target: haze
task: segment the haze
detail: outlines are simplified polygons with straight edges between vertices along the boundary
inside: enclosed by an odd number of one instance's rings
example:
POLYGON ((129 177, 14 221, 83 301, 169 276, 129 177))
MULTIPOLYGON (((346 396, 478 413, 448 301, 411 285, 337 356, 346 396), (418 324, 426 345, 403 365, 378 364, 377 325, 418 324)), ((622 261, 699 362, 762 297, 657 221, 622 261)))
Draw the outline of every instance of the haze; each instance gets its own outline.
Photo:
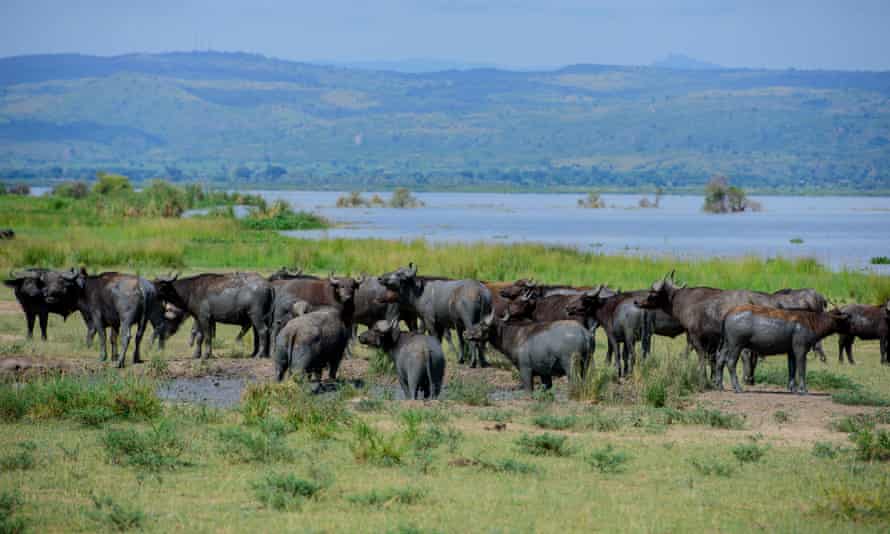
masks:
POLYGON ((285 59, 342 62, 369 60, 390 61, 411 58, 433 58, 469 64, 480 63, 511 67, 551 67, 576 63, 643 65, 674 52, 729 67, 890 70, 890 2, 879 0, 840 2, 821 0, 775 2, 753 1, 689 0, 669 3, 655 0, 587 2, 578 0, 535 2, 520 0, 441 0, 429 2, 328 0, 323 2, 258 1, 248 3, 224 0, 210 2, 163 0, 143 4, 110 0, 63 1, 51 0, 5 0, 0 25, 0 56, 71 52, 99 55, 205 49, 254 52, 285 59))

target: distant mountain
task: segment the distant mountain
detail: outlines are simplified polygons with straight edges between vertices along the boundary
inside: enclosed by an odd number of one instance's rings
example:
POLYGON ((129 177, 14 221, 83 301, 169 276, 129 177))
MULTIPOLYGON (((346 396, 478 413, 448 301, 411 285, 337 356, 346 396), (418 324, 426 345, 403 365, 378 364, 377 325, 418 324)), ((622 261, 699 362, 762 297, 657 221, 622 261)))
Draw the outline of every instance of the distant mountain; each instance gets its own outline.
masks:
POLYGON ((311 63, 319 65, 327 65, 355 69, 378 71, 389 71, 407 73, 428 73, 452 70, 466 70, 488 68, 499 68, 495 63, 465 62, 449 60, 424 58, 410 58, 412 59, 394 60, 341 61, 312 61, 311 63))
POLYGON ((78 55, 36 55, 0 59, 0 180, 85 177, 99 169, 119 171, 140 179, 159 176, 233 184, 366 189, 404 185, 416 188, 632 189, 662 187, 677 189, 700 187, 712 173, 720 173, 747 187, 784 191, 821 190, 890 191, 890 72, 870 72, 679 68, 575 65, 549 71, 526 72, 487 68, 418 72, 349 68, 286 61, 245 53, 182 52, 101 57, 78 55))
POLYGON ((661 68, 683 70, 717 70, 725 68, 720 65, 696 59, 682 54, 672 53, 662 59, 653 62, 652 67, 661 68))

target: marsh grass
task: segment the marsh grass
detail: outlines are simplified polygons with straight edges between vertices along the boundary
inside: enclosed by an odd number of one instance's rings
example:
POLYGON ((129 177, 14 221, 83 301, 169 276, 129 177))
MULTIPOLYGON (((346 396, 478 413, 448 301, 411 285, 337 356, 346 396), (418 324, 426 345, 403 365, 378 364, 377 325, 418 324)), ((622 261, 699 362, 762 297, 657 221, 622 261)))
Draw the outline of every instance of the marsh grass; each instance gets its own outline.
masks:
POLYGON ((357 420, 352 425, 353 438, 350 442, 350 447, 357 462, 362 463, 368 463, 382 467, 390 467, 401 464, 410 444, 404 435, 397 433, 387 434, 375 429, 363 421, 357 420))
POLYGON ((715 476, 727 478, 733 476, 736 472, 735 466, 716 457, 696 457, 690 459, 690 463, 695 470, 699 473, 706 476, 715 476))
POLYGON ((759 463, 767 451, 767 447, 762 447, 754 443, 741 443, 731 448, 731 451, 736 459, 740 464, 753 463, 759 463))
POLYGON ((844 522, 886 524, 890 519, 890 484, 885 476, 881 481, 868 480, 868 476, 865 480, 846 481, 823 486, 822 491, 823 496, 816 504, 814 510, 816 514, 844 522))
POLYGON ((573 415, 560 416, 554 415, 540 415, 533 418, 532 422, 537 426, 544 429, 557 430, 565 430, 573 428, 579 423, 579 418, 573 415))
POLYGON ((850 439, 854 444, 856 448, 856 455, 859 460, 871 462, 874 461, 890 461, 890 431, 883 429, 874 430, 867 428, 862 428, 850 435, 850 439))

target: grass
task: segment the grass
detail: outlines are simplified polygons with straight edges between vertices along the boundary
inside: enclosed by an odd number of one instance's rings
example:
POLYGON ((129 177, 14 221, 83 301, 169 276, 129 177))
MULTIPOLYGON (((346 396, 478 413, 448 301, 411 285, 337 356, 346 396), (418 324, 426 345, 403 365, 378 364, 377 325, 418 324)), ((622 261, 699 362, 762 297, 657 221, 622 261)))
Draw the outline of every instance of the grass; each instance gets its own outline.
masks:
POLYGON ((18 534, 26 531, 27 523, 24 518, 15 516, 24 503, 19 490, 13 491, 4 491, 0 492, 0 532, 7 534, 18 534))
POLYGON ((427 493, 425 490, 409 487, 394 487, 380 490, 376 489, 361 493, 349 495, 345 498, 351 503, 366 506, 387 508, 392 505, 397 504, 408 505, 415 504, 423 500, 427 493))
POLYGON ((624 471, 626 467, 625 465, 630 458, 625 452, 615 450, 611 444, 605 447, 596 449, 591 452, 585 459, 591 466, 601 473, 606 474, 612 474, 624 471))
POLYGON ((890 461, 890 431, 883 429, 874 430, 867 428, 863 428, 849 435, 856 448, 856 455, 859 460, 866 461, 890 461))
POLYGON ((91 495, 93 509, 88 512, 87 516, 100 525, 104 526, 113 531, 122 532, 137 529, 142 529, 146 521, 146 515, 140 508, 135 505, 117 500, 109 496, 101 496, 91 495))
POLYGON ((218 451, 232 463, 264 463, 281 462, 293 459, 294 451, 288 447, 285 441, 287 426, 282 420, 270 417, 262 421, 257 432, 240 427, 231 427, 223 429, 218 432, 218 451))
POLYGON ((116 428, 108 429, 100 439, 105 449, 108 462, 115 465, 130 466, 150 472, 156 473, 164 470, 172 470, 190 464, 182 458, 187 449, 186 443, 177 433, 174 423, 168 420, 162 420, 144 432, 131 428, 116 428))
POLYGON ((527 454, 538 456, 566 456, 571 455, 573 451, 568 442, 567 436, 548 433, 536 435, 523 434, 516 440, 516 444, 519 450, 527 454))
POLYGON ((575 427, 579 421, 578 417, 571 415, 564 416, 546 415, 541 415, 534 418, 532 421, 538 427, 546 429, 559 430, 565 430, 575 427))
POLYGON ((767 451, 767 447, 762 447, 754 443, 742 443, 732 447, 731 451, 733 455, 740 464, 753 463, 759 463, 767 451))
POLYGON ((300 478, 291 473, 284 474, 280 473, 271 473, 251 484, 256 498, 260 503, 269 508, 279 511, 291 511, 298 510, 307 499, 316 498, 320 491, 324 488, 325 484, 319 481, 300 478))
POLYGON ((714 476, 728 478, 733 476, 736 471, 735 467, 731 464, 718 458, 712 457, 704 457, 700 458, 694 458, 690 459, 690 464, 699 474, 707 476, 714 476))
POLYGON ((34 452, 37 445, 30 441, 25 441, 16 444, 17 452, 14 452, 0 456, 0 470, 4 471, 23 470, 28 470, 33 468, 36 463, 34 456, 34 452))
POLYGON ((473 406, 488 406, 491 404, 490 395, 494 389, 491 385, 483 381, 474 379, 466 379, 455 377, 448 384, 444 397, 447 400, 454 401, 473 406))

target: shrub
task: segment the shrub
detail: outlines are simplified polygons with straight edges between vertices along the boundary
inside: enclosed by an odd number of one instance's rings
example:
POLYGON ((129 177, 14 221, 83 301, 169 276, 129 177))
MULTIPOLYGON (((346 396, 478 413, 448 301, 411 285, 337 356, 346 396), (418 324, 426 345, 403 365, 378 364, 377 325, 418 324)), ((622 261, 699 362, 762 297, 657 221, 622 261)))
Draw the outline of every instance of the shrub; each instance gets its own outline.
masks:
POLYGON ((421 489, 407 487, 409 488, 389 488, 382 490, 375 489, 368 492, 347 496, 347 500, 353 503, 368 506, 387 507, 393 504, 403 504, 408 505, 415 504, 420 501, 426 496, 426 492, 421 489))
POLYGON ((610 432, 617 431, 623 425, 623 421, 620 415, 616 413, 612 413, 601 411, 594 411, 588 416, 588 420, 586 423, 586 427, 597 432, 610 432))
POLYGON ((573 428, 578 422, 578 418, 572 415, 566 416, 542 415, 533 418, 533 423, 540 428, 556 430, 563 430, 573 428))
POLYGON ((298 510, 304 501, 311 498, 315 498, 325 485, 317 480, 308 480, 299 478, 292 474, 284 474, 272 473, 251 484, 256 497, 264 506, 277 510, 298 510))
POLYGON ((864 461, 886 461, 890 460, 890 431, 882 429, 874 431, 864 428, 850 435, 850 439, 855 443, 857 458, 864 461))
POLYGON ((778 424, 785 424, 791 422, 791 415, 787 412, 783 410, 777 410, 773 415, 773 420, 778 424))
POLYGON ((691 464, 700 474, 708 476, 713 475, 723 477, 729 477, 733 475, 736 469, 731 465, 716 458, 692 458, 690 461, 691 464))
POLYGON ((836 457, 839 451, 837 447, 832 444, 828 442, 815 442, 811 453, 814 457, 832 459, 836 457))
POLYGON ((754 443, 745 443, 734 446, 731 450, 736 459, 741 463, 756 463, 760 461, 766 452, 766 447, 761 447, 754 443))
POLYGON ((133 429, 108 429, 103 436, 101 441, 105 448, 109 463, 118 465, 133 466, 140 469, 155 473, 165 469, 172 470, 178 467, 189 465, 182 458, 186 448, 186 443, 177 435, 175 426, 168 420, 162 420, 149 430, 143 432, 133 429))
POLYGON ((36 446, 32 441, 25 441, 17 444, 18 451, 4 456, 0 457, 0 467, 3 471, 22 470, 28 470, 33 468, 36 464, 34 453, 36 446))
POLYGON ((878 256, 870 258, 870 264, 877 265, 890 265, 890 257, 886 256, 878 256))
POLYGON ((799 237, 796 237, 791 239, 788 241, 792 244, 803 244, 804 242, 804 240, 803 239, 799 237))
POLYGON ((596 449, 584 459, 589 464, 601 473, 617 473, 623 471, 626 463, 630 457, 624 452, 614 450, 611 444, 603 448, 596 449))
POLYGON ((835 431, 847 433, 855 433, 862 429, 870 429, 875 427, 875 419, 870 414, 857 414, 850 416, 846 416, 840 419, 835 420, 830 423, 830 427, 835 431))
POLYGON ((710 179, 706 187, 706 192, 703 210, 709 213, 733 213, 747 211, 760 211, 760 204, 747 199, 746 193, 740 188, 731 186, 727 177, 720 175, 714 175, 710 179))
POLYGON ((0 384, 0 421, 7 423, 15 422, 21 420, 27 413, 30 408, 31 400, 22 389, 11 384, 0 384))
POLYGON ((490 460, 484 459, 478 457, 473 460, 473 464, 484 470, 498 473, 517 474, 533 474, 540 471, 537 466, 516 460, 512 458, 506 458, 490 460))
POLYGON ((454 377, 448 384, 445 394, 445 399, 459 402, 473 406, 487 406, 491 405, 490 396, 494 388, 489 384, 481 380, 471 380, 458 377, 454 377))
POLYGON ((694 410, 683 412, 683 422, 690 424, 700 424, 710 426, 716 428, 738 430, 744 428, 744 420, 741 415, 725 413, 719 410, 713 409, 706 409, 699 407, 694 410))
POLYGON ((395 364, 390 356, 386 352, 378 348, 371 352, 371 356, 369 359, 369 374, 376 377, 392 376, 396 376, 395 364))
POLYGON ((823 488, 824 497, 816 506, 815 511, 821 514, 844 521, 885 523, 890 521, 890 485, 884 477, 881 482, 876 484, 872 481, 859 481, 835 485, 831 487, 823 488))
POLYGON ((92 406, 73 411, 72 415, 76 420, 89 427, 100 427, 105 423, 115 418, 115 412, 106 406, 92 406))
POLYGON ((108 496, 99 497, 91 495, 94 507, 87 515, 92 519, 97 522, 105 525, 112 530, 120 532, 135 529, 141 529, 145 522, 146 516, 137 506, 125 503, 116 502, 112 497, 108 496))
POLYGON ((405 188, 396 188, 389 202, 389 207, 394 208, 415 208, 424 206, 423 202, 413 196, 409 190, 405 188))
POLYGON ((586 198, 577 200, 577 206, 583 208, 596 209, 601 209, 606 207, 605 201, 601 200, 599 193, 592 191, 588 192, 586 198))
POLYGON ((363 421, 359 420, 353 424, 353 439, 349 444, 356 460, 361 463, 370 463, 374 465, 386 467, 402 464, 402 458, 407 448, 407 444, 402 440, 402 436, 395 434, 387 436, 376 430, 363 421))
POLYGON ((875 393, 869 391, 856 389, 858 390, 842 391, 832 394, 832 401, 844 405, 871 406, 878 406, 883 407, 890 406, 890 400, 875 393))
POLYGON ((526 453, 538 456, 567 456, 573 453, 567 442, 567 437, 548 433, 531 436, 525 433, 517 439, 516 443, 520 450, 526 453))
POLYGON ((219 452, 231 461, 241 463, 263 463, 292 460, 294 453, 285 443, 285 439, 287 427, 284 422, 270 416, 261 422, 259 432, 252 432, 239 427, 232 427, 221 430, 218 435, 219 443, 219 452))
POLYGON ((0 533, 9 534, 19 534, 26 531, 26 523, 24 519, 19 517, 14 517, 14 515, 23 504, 23 500, 18 490, 4 491, 0 494, 0 533))
POLYGON ((52 195, 55 196, 76 199, 81 199, 86 197, 89 193, 89 187, 87 183, 80 181, 69 181, 67 182, 63 182, 55 186, 52 191, 52 195))
POLYGON ((113 195, 117 195, 127 193, 131 193, 133 189, 129 179, 125 176, 107 173, 101 171, 97 173, 97 181, 93 187, 93 192, 98 195, 108 196, 113 195))

